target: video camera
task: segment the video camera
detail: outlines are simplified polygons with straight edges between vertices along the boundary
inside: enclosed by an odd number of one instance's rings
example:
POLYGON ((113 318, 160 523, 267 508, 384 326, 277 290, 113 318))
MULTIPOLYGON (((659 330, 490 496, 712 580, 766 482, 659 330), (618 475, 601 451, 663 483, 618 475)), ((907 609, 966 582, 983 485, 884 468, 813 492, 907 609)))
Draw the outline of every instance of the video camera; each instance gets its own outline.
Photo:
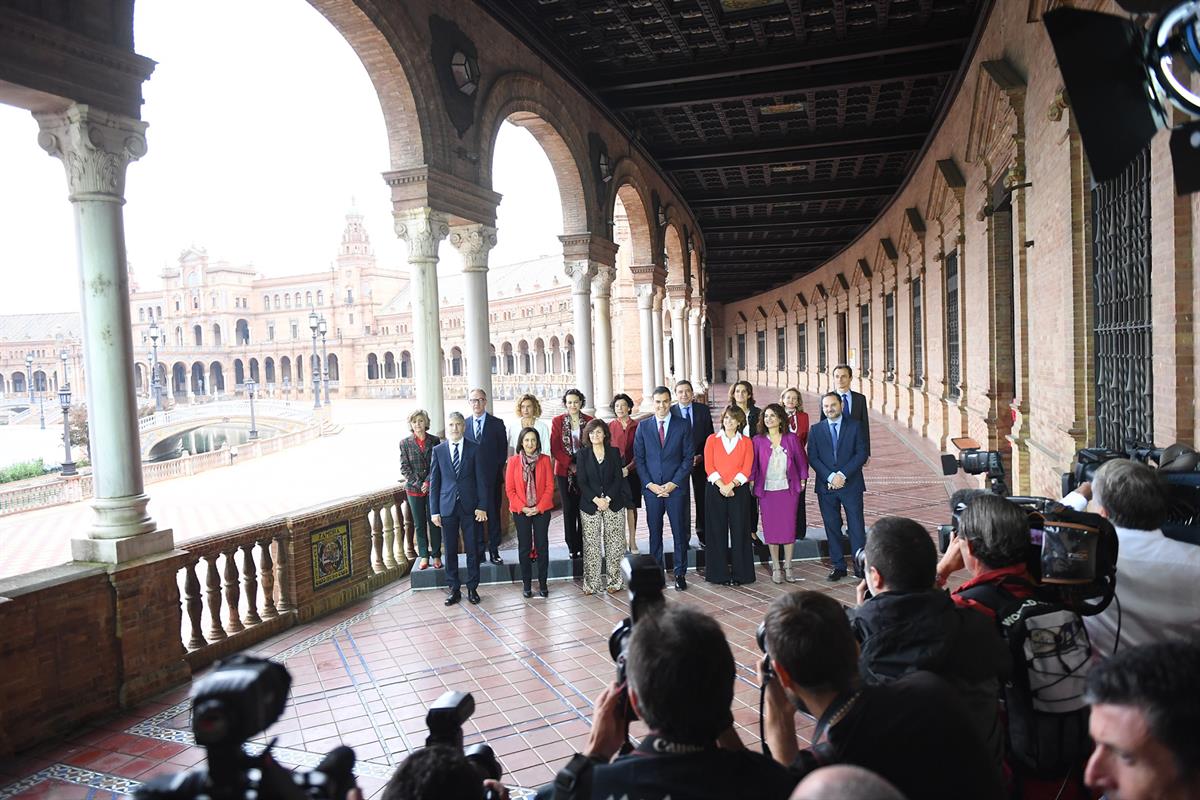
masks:
MULTIPOLYGON (((1115 590, 1118 541, 1112 524, 1098 515, 1075 511, 1054 500, 1045 497, 1009 495, 1000 452, 983 450, 973 439, 963 437, 951 440, 962 452, 960 459, 946 453, 942 457, 943 474, 954 475, 960 465, 967 474, 987 474, 991 493, 1002 497, 1025 512, 1030 524, 1030 548, 1026 561, 1030 574, 1043 590, 1057 601, 1084 616, 1099 614, 1111 602, 1115 590)), ((938 527, 940 550, 945 553, 952 535, 960 530, 960 515, 977 491, 959 490, 952 499, 952 522, 938 527)))
MULTIPOLYGON (((475 711, 475 702, 472 694, 450 690, 441 695, 427 711, 426 724, 429 731, 426 740, 426 747, 441 745, 449 747, 462 753, 477 771, 481 781, 488 779, 498 781, 503 777, 503 769, 492 748, 483 742, 464 749, 463 726, 475 711)), ((485 795, 485 800, 492 800, 497 796, 490 788, 485 795)))
POLYGON ((355 758, 353 750, 342 745, 330 751, 315 768, 307 772, 286 770, 271 757, 271 743, 258 755, 249 755, 244 748, 247 740, 267 729, 279 718, 285 706, 292 679, 284 666, 268 660, 239 655, 218 662, 212 671, 192 684, 192 730, 196 744, 205 746, 207 767, 153 778, 134 791, 135 800, 190 800, 194 798, 265 800, 343 800, 356 785, 353 773, 355 758))

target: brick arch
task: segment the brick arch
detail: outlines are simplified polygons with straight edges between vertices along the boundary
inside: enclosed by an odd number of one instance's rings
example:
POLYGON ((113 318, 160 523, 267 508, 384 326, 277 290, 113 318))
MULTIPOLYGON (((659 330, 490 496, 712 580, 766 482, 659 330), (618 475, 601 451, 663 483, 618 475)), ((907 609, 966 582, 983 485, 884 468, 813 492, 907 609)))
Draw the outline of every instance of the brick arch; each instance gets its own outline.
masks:
POLYGON ((673 209, 668 209, 667 215, 668 221, 663 233, 664 247, 667 257, 667 285, 686 285, 686 280, 689 270, 684 261, 686 254, 684 248, 684 240, 678 219, 673 217, 673 209))
POLYGON ((451 141, 440 111, 441 99, 429 61, 411 55, 428 53, 428 35, 420 36, 420 27, 408 19, 402 10, 404 4, 388 3, 386 13, 375 0, 307 0, 347 41, 363 65, 378 95, 388 137, 391 170, 400 170, 430 163, 445 164, 449 159, 444 152, 436 159, 430 152, 437 142, 451 141))
POLYGON ((616 199, 620 198, 628 216, 632 238, 631 264, 644 265, 654 263, 653 248, 656 237, 654 224, 650 217, 651 210, 650 193, 646 181, 638 164, 629 158, 622 158, 614 166, 612 184, 617 188, 608 195, 603 213, 605 224, 611 224, 614 218, 616 199))
POLYGON ((480 186, 491 188, 495 144, 501 123, 515 116, 513 122, 529 131, 545 151, 554 173, 562 205, 564 235, 592 232, 596 215, 594 198, 596 194, 588 164, 588 150, 583 133, 576 128, 571 111, 540 79, 526 73, 510 73, 499 78, 489 91, 478 117, 481 141, 480 186))

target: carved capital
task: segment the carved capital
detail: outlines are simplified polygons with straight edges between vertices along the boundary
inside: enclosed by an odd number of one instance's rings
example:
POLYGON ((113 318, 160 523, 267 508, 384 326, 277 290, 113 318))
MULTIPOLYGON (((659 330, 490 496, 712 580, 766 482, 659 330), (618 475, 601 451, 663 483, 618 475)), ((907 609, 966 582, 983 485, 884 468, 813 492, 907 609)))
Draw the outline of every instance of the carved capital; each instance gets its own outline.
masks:
POLYGON ((409 260, 436 260, 439 243, 449 235, 449 227, 446 215, 426 207, 406 211, 394 214, 396 236, 409 245, 409 260))
POLYGON ((691 307, 688 313, 689 321, 691 325, 699 326, 702 319, 703 313, 702 309, 698 306, 691 307))
POLYGON ((652 284, 646 283, 638 284, 634 287, 638 308, 644 310, 651 310, 653 303, 653 299, 657 288, 652 284))
POLYGON ((596 272, 591 282, 591 288, 593 295, 599 298, 606 298, 611 297, 611 288, 616 276, 616 269, 612 266, 601 264, 596 264, 596 272))
POLYGON ((146 123, 85 105, 75 104, 61 112, 34 113, 39 126, 38 144, 51 155, 63 161, 68 181, 72 201, 82 199, 124 201, 126 169, 129 163, 142 157, 148 151, 145 137, 146 123))
POLYGON ((490 251, 497 243, 496 228, 479 224, 453 227, 450 236, 451 244, 461 253, 464 259, 464 272, 475 272, 486 271, 488 267, 488 258, 490 251))
POLYGON ((687 302, 681 297, 669 296, 664 304, 672 317, 682 319, 684 315, 684 310, 687 302))
POLYGON ((565 273, 571 278, 573 286, 573 294, 589 294, 591 281, 597 272, 595 264, 589 261, 567 261, 565 265, 565 273))

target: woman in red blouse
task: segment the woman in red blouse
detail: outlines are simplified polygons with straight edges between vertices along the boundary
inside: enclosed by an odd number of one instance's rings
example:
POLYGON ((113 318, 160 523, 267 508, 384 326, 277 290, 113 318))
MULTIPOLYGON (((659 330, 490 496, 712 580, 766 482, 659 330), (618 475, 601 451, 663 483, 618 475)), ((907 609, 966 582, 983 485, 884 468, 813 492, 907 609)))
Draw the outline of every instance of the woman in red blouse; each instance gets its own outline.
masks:
POLYGON ((636 473, 636 465, 634 455, 634 440, 638 422, 632 417, 634 404, 629 395, 622 393, 614 397, 612 405, 616 418, 609 422, 611 445, 620 451, 623 467, 623 473, 630 485, 632 500, 626 507, 626 525, 629 552, 635 554, 639 552, 636 539, 637 509, 641 507, 641 486, 636 473))
MULTIPOLYGON (((788 430, 797 436, 803 450, 807 453, 807 441, 810 424, 809 417, 802 407, 802 396, 798 389, 792 387, 783 391, 779 397, 787 416, 788 430)), ((806 498, 806 488, 802 488, 797 509, 796 530, 796 540, 805 538, 807 527, 806 498)))
POLYGON ((748 508, 750 499, 749 482, 753 467, 753 449, 751 439, 740 432, 746 423, 745 411, 732 404, 722 412, 720 432, 709 435, 704 448, 704 469, 708 479, 705 498, 706 522, 706 581, 731 585, 750 583, 755 580, 753 549, 750 537, 748 508))
POLYGON ((573 388, 566 391, 563 397, 565 412, 553 418, 551 429, 550 451, 554 464, 555 479, 563 509, 564 537, 571 558, 582 558, 582 533, 580 527, 580 510, 579 491, 576 475, 575 453, 586 444, 582 439, 582 430, 592 418, 581 411, 585 398, 580 390, 573 388))
POLYGON ((540 597, 548 597, 547 583, 549 558, 548 529, 553 503, 554 488, 551 459, 542 453, 542 445, 539 432, 533 427, 525 427, 518 433, 517 441, 521 449, 506 462, 505 488, 512 517, 517 530, 519 556, 522 575, 524 598, 532 597, 531 584, 532 574, 531 549, 537 554, 540 597))

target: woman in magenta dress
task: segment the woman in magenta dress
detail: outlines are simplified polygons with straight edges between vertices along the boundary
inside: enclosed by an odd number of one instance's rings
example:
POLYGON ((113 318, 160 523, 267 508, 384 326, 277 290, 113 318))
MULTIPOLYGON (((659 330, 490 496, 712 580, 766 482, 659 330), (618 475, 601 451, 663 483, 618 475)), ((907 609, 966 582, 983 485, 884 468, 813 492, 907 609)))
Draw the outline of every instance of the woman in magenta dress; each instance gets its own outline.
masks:
POLYGON ((752 477, 754 495, 759 499, 763 538, 770 550, 773 583, 792 582, 792 554, 796 535, 797 507, 808 477, 808 464, 806 454, 797 436, 788 430, 787 415, 783 407, 777 403, 771 403, 763 410, 758 426, 758 434, 753 438, 754 460, 752 477))

